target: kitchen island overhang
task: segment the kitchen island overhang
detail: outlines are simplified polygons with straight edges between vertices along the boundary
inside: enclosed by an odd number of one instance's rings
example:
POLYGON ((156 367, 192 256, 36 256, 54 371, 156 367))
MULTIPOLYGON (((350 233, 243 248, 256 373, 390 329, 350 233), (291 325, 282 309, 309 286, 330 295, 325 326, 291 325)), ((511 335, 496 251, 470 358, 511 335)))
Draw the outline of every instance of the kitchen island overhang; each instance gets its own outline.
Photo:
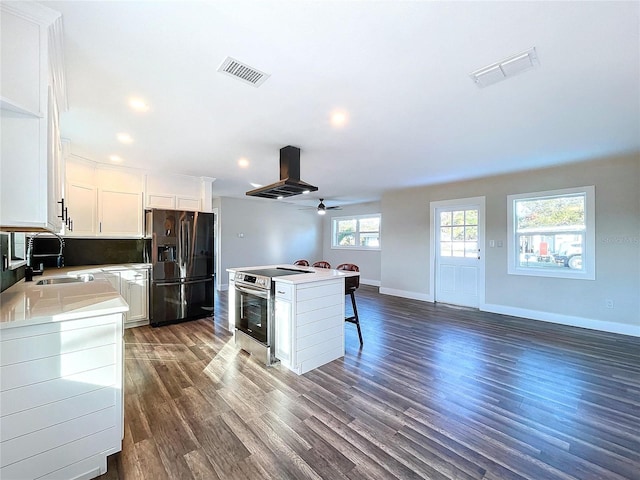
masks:
MULTIPOLYGON (((262 321, 263 317, 271 328, 272 334, 262 343, 271 358, 277 359, 282 365, 298 374, 302 374, 329 362, 344 356, 345 348, 344 325, 345 314, 344 285, 346 277, 358 276, 360 272, 315 268, 284 264, 273 265, 231 268, 227 270, 230 274, 229 303, 229 328, 240 347, 255 354, 255 349, 242 347, 246 344, 247 330, 251 330, 252 325, 264 328, 262 321), (253 308, 248 301, 242 298, 243 294, 235 284, 236 273, 279 268, 301 272, 272 278, 271 295, 268 300, 261 300, 260 317, 254 320, 250 318, 259 309, 253 308)), ((267 366, 272 363, 267 355, 267 366)))

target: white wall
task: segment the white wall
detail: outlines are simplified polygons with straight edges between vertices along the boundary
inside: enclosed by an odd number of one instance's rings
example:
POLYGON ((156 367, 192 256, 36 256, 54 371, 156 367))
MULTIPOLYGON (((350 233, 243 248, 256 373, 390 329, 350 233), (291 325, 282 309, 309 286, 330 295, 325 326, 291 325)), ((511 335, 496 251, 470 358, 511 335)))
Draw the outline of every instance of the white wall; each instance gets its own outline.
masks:
POLYGON ((640 157, 635 155, 468 181, 387 192, 381 202, 383 219, 381 267, 381 290, 415 298, 423 298, 428 294, 432 273, 429 268, 429 202, 479 196, 486 196, 486 240, 502 240, 504 247, 486 249, 486 285, 484 310, 640 336, 640 157), (507 195, 580 186, 595 185, 596 219, 596 280, 585 280, 532 277, 507 274, 507 195), (605 308, 605 298, 614 300, 615 309, 605 308))
POLYGON ((223 289, 228 287, 228 277, 227 268, 236 267, 291 263, 300 258, 320 258, 322 254, 322 220, 313 209, 300 210, 298 206, 267 199, 239 199, 224 197, 213 199, 213 206, 218 209, 220 261, 220 276, 217 287, 223 289))
MULTIPOLYGON (((340 210, 329 210, 323 218, 322 251, 322 258, 309 259, 311 263, 317 260, 323 260, 327 261, 334 267, 342 263, 352 263, 357 265, 360 269, 360 279, 361 283, 378 286, 380 285, 380 268, 381 250, 365 250, 335 249, 331 248, 332 219, 338 217, 345 217, 370 214, 377 214, 381 213, 381 207, 380 202, 372 202, 354 205, 345 206, 340 210)), ((383 217, 382 221, 383 229, 385 220, 383 217)))

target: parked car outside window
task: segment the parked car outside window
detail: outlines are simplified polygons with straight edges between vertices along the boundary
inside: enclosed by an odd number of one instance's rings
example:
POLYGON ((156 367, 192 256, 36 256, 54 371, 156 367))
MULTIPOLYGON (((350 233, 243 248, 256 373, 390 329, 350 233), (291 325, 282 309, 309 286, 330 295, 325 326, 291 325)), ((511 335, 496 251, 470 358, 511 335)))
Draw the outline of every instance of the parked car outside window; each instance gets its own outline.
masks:
POLYGON ((582 243, 565 243, 560 246, 558 253, 554 255, 555 263, 562 263, 566 267, 573 269, 582 269, 582 243))

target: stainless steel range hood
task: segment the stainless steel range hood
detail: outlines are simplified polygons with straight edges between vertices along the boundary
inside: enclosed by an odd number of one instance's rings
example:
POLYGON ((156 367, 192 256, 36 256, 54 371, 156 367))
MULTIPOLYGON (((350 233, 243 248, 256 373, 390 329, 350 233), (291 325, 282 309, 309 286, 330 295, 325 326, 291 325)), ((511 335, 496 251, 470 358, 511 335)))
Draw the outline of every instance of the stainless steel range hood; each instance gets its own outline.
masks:
POLYGON ((293 196, 308 192, 318 191, 318 187, 309 184, 300 180, 300 149, 293 146, 287 146, 280 149, 280 181, 275 183, 246 192, 246 195, 250 196, 275 199, 293 196))

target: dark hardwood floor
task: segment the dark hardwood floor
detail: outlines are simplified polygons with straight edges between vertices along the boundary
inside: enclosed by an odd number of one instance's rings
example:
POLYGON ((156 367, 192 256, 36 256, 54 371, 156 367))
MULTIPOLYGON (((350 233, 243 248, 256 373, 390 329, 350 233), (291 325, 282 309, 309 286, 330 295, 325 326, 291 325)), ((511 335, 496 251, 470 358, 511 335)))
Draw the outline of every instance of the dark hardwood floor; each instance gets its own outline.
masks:
POLYGON ((599 479, 640 479, 640 339, 380 295, 374 287, 360 286, 357 297, 365 345, 360 350, 355 325, 346 324, 346 356, 300 377, 281 367, 265 368, 237 349, 225 327, 227 314, 226 293, 219 294, 214 322, 209 319, 158 328, 142 327, 126 330, 125 435, 122 452, 111 457, 104 479, 368 479, 599 479))

